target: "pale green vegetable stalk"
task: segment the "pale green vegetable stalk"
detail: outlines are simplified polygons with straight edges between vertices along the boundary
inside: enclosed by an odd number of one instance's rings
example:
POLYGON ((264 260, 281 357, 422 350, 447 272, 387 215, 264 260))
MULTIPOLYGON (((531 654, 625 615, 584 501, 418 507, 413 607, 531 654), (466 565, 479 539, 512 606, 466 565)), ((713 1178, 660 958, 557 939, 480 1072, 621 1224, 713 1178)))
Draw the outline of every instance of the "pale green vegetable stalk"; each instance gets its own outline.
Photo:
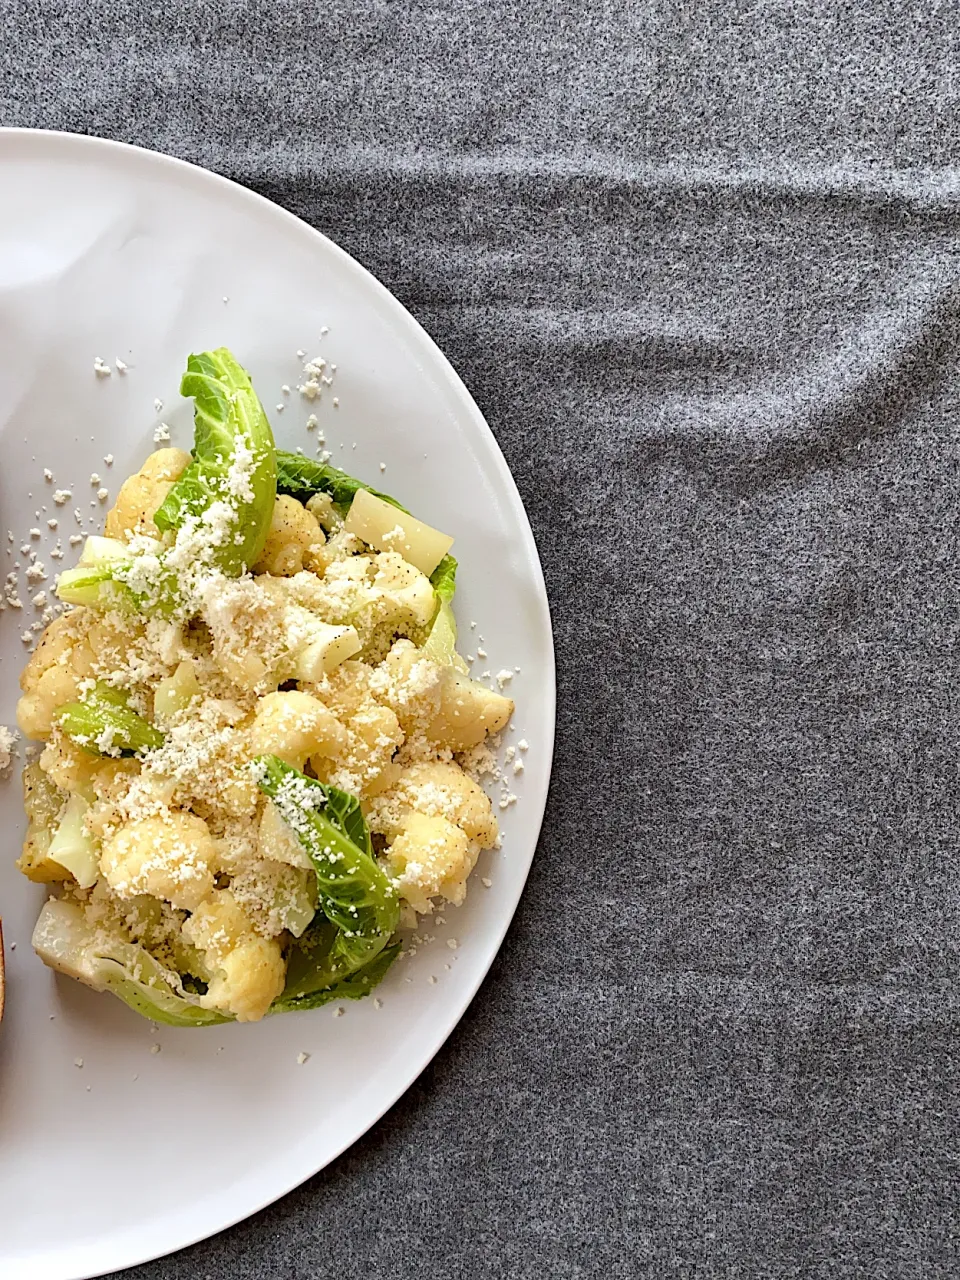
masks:
POLYGON ((92 755, 131 756, 161 747, 165 735, 129 707, 126 695, 98 681, 93 691, 79 701, 62 706, 55 714, 54 720, 68 737, 92 755))
POLYGON ((57 863, 70 873, 81 888, 90 888, 97 880, 99 873, 99 856, 96 843, 84 827, 84 819, 89 807, 87 800, 76 793, 68 800, 47 851, 47 857, 57 863))

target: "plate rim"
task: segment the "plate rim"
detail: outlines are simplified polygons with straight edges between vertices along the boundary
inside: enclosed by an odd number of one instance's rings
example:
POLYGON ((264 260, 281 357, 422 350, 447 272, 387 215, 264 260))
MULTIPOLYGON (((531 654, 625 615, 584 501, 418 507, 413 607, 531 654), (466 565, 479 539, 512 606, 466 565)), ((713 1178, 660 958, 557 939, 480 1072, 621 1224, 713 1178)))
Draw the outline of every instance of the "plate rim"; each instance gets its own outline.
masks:
MULTIPOLYGON (((543 672, 547 737, 542 746, 546 754, 546 772, 542 795, 525 797, 524 805, 534 816, 532 846, 527 854, 522 881, 492 936, 489 956, 445 1020, 441 1036, 409 1077, 403 1074, 399 1089, 391 1089, 382 1107, 374 1109, 349 1140, 339 1143, 316 1166, 296 1173, 264 1197, 245 1205, 213 1226, 187 1231, 159 1250, 150 1245, 147 1252, 105 1258, 92 1270, 58 1272, 55 1280, 88 1280, 175 1254, 231 1228, 282 1199, 337 1160, 376 1125, 419 1079, 461 1022, 499 953, 522 897, 541 836, 552 776, 556 734, 556 661, 552 617, 539 551, 520 492, 495 434, 454 366, 425 328, 375 274, 324 233, 285 208, 243 184, 196 163, 146 147, 87 133, 19 127, 0 126, 0 168, 6 162, 5 147, 8 140, 71 146, 81 150, 113 152, 176 174, 185 173, 190 180, 218 189, 223 198, 259 209, 316 238, 317 249, 335 256, 373 291, 375 301, 408 325, 433 356, 437 373, 461 403, 465 414, 492 446, 491 458, 519 514, 526 558, 534 571, 537 614, 545 639, 543 672)), ((28 1261, 30 1277, 53 1277, 49 1267, 64 1251, 28 1261)))

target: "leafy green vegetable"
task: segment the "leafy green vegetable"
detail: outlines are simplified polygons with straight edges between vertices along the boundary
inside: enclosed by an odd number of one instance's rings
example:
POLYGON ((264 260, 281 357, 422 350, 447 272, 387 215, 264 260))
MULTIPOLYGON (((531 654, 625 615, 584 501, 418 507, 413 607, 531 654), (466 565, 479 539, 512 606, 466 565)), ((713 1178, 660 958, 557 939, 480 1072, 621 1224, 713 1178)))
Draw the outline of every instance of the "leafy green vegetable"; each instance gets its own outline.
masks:
POLYGON ((362 487, 396 508, 409 514, 403 506, 391 497, 354 478, 335 467, 288 451, 276 450, 277 474, 277 493, 290 495, 305 503, 311 497, 320 492, 329 493, 342 515, 346 513, 357 491, 362 487))
POLYGON ((247 372, 226 347, 189 356, 181 384, 181 394, 195 400, 195 435, 192 461, 152 518, 162 532, 180 528, 188 516, 201 517, 215 502, 224 501, 237 512, 238 542, 228 541, 220 548, 219 565, 229 576, 237 576, 256 561, 263 548, 270 527, 276 491, 276 452, 269 422, 247 372), (252 454, 253 468, 249 474, 241 454, 252 454))
POLYGON ((58 709, 53 718, 66 735, 90 754, 97 755, 130 756, 162 746, 164 735, 129 707, 126 695, 99 681, 94 690, 79 701, 67 704, 58 709))
POLYGON ((368 995, 372 989, 380 983, 402 950, 400 943, 385 947, 367 964, 348 976, 325 986, 319 982, 302 991, 291 990, 289 982, 285 990, 271 1007, 271 1012, 281 1012, 314 1009, 338 999, 361 999, 368 995))
MULTIPOLYGON (((345 514, 359 489, 364 489, 406 514, 411 514, 405 507, 392 497, 332 466, 287 451, 277 450, 277 493, 292 496, 305 503, 309 498, 320 492, 329 493, 341 514, 345 514)), ((441 602, 451 602, 454 596, 457 567, 457 560, 448 553, 429 578, 441 602)))
POLYGON ((389 879, 373 858, 369 835, 357 799, 306 776, 274 756, 258 757, 259 787, 270 798, 310 858, 317 876, 320 911, 337 930, 325 955, 319 950, 326 986, 365 967, 384 949, 398 926, 399 902, 389 879))
POLYGON ((456 577, 458 562, 453 556, 447 554, 443 558, 431 576, 430 580, 441 602, 448 604, 453 600, 456 588, 456 577))

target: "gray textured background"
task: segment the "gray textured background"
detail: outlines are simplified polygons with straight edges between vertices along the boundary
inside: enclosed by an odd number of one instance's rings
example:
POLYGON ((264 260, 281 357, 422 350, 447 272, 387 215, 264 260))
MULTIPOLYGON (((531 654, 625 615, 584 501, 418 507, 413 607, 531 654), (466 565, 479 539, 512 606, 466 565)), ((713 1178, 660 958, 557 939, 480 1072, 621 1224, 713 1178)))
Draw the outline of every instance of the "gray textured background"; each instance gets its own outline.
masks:
POLYGON ((827 3, 492 0, 161 3, 7 0, 0 6, 0 122, 99 133, 175 153, 249 184, 331 235, 396 292, 450 356, 489 419, 518 480, 540 547, 555 617, 560 689, 559 744, 544 837, 519 914, 489 980, 439 1058, 388 1116, 343 1159, 268 1211, 185 1254, 135 1270, 137 1278, 314 1277, 954 1276, 960 1271, 958 1157, 960 1094, 958 664, 960 629, 960 124, 957 117, 960 19, 953 1, 827 3))

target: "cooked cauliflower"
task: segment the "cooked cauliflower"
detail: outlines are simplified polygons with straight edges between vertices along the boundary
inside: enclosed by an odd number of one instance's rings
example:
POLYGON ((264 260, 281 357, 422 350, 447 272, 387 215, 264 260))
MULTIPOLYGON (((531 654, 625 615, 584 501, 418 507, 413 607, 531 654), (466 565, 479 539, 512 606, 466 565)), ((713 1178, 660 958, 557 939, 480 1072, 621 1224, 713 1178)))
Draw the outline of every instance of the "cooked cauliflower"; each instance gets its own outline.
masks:
POLYGON ((126 480, 119 491, 115 505, 107 514, 104 533, 107 537, 122 540, 126 534, 143 534, 159 538, 160 533, 153 521, 153 516, 165 500, 173 485, 190 463, 191 454, 176 448, 164 448, 151 454, 137 473, 126 480))
POLYGON ((324 547, 326 539, 315 516, 294 498, 288 495, 279 495, 275 501, 271 523, 265 546, 254 568, 254 573, 290 577, 304 569, 322 571, 325 566, 324 547))
POLYGON ((99 867, 104 878, 118 896, 130 898, 147 893, 176 907, 194 912, 213 889, 217 849, 206 822, 193 814, 173 810, 162 816, 151 817, 125 824, 103 844, 99 867))
POLYGON ((479 842, 470 840, 462 829, 442 816, 430 816, 415 811, 409 813, 402 822, 400 832, 388 850, 387 862, 401 896, 420 914, 427 914, 433 911, 433 899, 438 896, 455 905, 462 903, 466 895, 466 883, 480 850, 479 842))

